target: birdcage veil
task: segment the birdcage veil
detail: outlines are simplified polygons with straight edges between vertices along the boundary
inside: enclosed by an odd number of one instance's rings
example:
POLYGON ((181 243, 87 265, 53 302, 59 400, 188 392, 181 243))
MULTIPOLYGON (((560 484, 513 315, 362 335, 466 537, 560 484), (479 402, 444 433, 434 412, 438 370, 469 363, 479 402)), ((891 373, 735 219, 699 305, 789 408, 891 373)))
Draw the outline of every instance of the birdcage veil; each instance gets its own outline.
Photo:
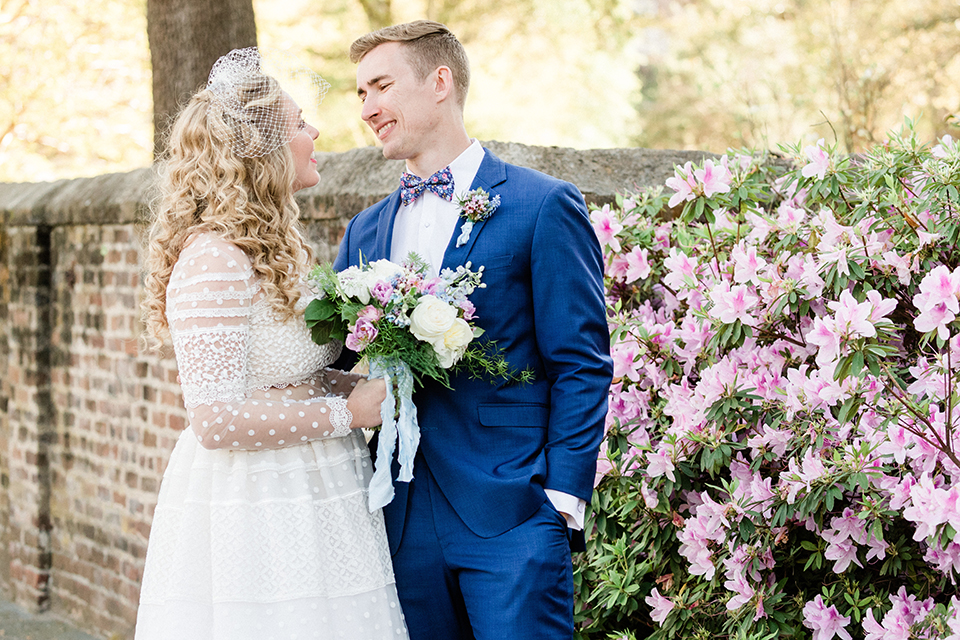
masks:
POLYGON ((212 92, 214 105, 218 111, 211 120, 212 133, 225 143, 240 157, 261 157, 290 142, 303 126, 297 107, 303 110, 304 118, 317 126, 316 111, 330 85, 313 71, 295 62, 292 56, 279 51, 254 47, 232 50, 218 59, 211 69, 206 88, 212 92))

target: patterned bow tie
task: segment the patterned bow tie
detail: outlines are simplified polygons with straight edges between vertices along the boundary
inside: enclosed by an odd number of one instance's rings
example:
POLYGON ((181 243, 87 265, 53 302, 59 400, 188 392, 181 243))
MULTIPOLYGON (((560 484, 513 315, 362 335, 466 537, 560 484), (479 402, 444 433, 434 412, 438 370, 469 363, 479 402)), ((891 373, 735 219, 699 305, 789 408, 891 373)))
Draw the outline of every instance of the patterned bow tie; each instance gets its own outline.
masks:
POLYGON ((411 204, 423 194, 425 190, 429 190, 445 200, 452 201, 454 191, 453 176, 448 166, 442 170, 437 172, 425 180, 421 180, 418 176, 404 172, 401 178, 401 199, 404 206, 411 204))

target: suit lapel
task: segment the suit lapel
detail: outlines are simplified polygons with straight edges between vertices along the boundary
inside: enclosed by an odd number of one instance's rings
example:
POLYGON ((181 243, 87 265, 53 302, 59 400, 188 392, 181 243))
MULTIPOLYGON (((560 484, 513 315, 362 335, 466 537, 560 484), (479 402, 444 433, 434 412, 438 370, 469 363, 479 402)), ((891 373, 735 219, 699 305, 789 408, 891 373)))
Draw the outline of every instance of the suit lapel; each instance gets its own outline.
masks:
MULTIPOLYGON (((506 164, 488 150, 484 148, 485 155, 471 186, 471 190, 480 188, 489 193, 491 198, 498 194, 497 187, 506 181, 506 164)), ((446 268, 454 269, 467 261, 477 238, 485 227, 487 220, 480 221, 474 225, 468 241, 460 247, 456 246, 457 240, 461 234, 462 218, 458 220, 453 234, 446 249, 441 269, 446 268)))
POLYGON ((391 194, 380 212, 377 228, 377 237, 375 255, 364 258, 370 262, 380 259, 390 259, 394 226, 400 204, 400 190, 398 189, 391 194))

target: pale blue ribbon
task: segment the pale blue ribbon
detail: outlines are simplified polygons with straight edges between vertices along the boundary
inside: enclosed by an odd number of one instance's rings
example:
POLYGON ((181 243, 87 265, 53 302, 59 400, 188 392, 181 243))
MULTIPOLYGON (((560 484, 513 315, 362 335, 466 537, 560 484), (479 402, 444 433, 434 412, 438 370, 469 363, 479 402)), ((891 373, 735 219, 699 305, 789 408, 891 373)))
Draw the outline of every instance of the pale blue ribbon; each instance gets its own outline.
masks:
POLYGON ((474 222, 468 219, 463 224, 461 228, 461 233, 457 240, 456 245, 458 248, 462 246, 468 242, 473 228, 474 226, 474 222))
POLYGON ((381 406, 382 425, 380 429, 375 469, 369 488, 369 510, 373 512, 390 503, 395 494, 391 474, 391 467, 395 449, 400 467, 398 481, 408 482, 413 479, 414 458, 419 445, 420 433, 417 417, 417 410, 412 400, 414 379, 409 365, 395 358, 371 358, 369 378, 383 378, 386 383, 386 396, 381 406), (399 399, 399 418, 395 419, 397 399, 399 399), (398 393, 395 398, 394 385, 398 393))

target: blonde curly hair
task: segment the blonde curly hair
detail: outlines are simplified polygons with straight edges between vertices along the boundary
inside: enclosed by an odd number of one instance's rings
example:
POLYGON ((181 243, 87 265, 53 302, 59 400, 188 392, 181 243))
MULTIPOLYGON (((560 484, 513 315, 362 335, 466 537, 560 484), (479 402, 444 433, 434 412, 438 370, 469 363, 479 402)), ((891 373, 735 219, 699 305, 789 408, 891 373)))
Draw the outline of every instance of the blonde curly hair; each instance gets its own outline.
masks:
MULTIPOLYGON (((294 198, 295 164, 288 145, 284 144, 262 157, 247 158, 239 156, 214 133, 230 129, 234 136, 247 137, 259 135, 257 131, 232 118, 219 109, 210 90, 204 89, 194 95, 178 116, 171 130, 164 159, 159 166, 158 197, 153 207, 154 218, 149 235, 143 307, 148 340, 157 349, 169 334, 166 312, 166 290, 174 266, 186 242, 194 234, 208 232, 234 244, 247 254, 264 293, 274 310, 284 319, 293 318, 300 295, 299 281, 305 267, 312 262, 313 253, 304 240, 299 219, 299 209, 294 198)), ((284 94, 276 80, 264 75, 259 87, 246 96, 250 107, 284 109, 284 94)))

